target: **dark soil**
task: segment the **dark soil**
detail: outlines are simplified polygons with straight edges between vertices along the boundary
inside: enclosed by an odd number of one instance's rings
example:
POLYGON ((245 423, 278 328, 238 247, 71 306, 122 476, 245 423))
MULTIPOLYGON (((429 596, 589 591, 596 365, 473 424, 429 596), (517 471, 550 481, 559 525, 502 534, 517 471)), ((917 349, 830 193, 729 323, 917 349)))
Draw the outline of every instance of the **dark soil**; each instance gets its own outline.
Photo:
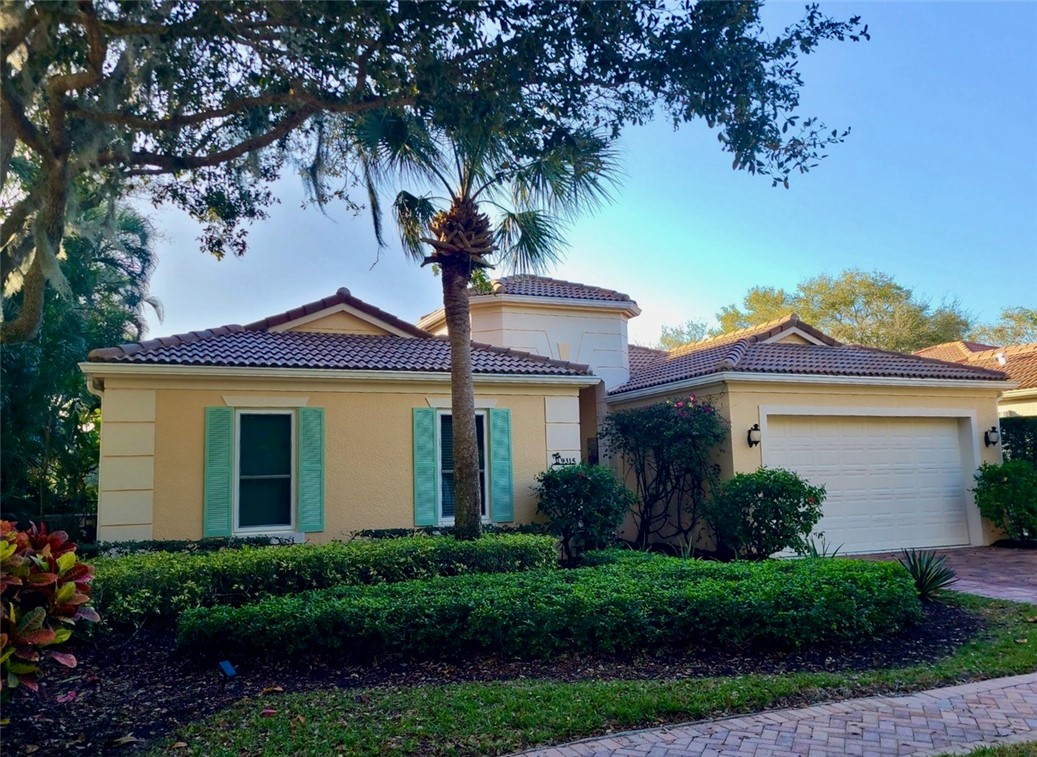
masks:
POLYGON ((677 679, 757 673, 852 670, 906 666, 942 658, 983 629, 982 620, 953 605, 934 604, 927 607, 924 621, 910 630, 883 640, 836 649, 811 649, 794 653, 760 650, 738 653, 716 651, 689 653, 668 652, 636 657, 572 656, 546 661, 527 662, 481 657, 469 663, 381 661, 361 666, 341 663, 323 656, 266 661, 235 659, 238 676, 226 685, 217 669, 176 653, 171 635, 142 632, 125 643, 97 646, 81 641, 73 650, 80 662, 74 670, 51 670, 38 696, 20 694, 4 707, 3 717, 11 722, 2 732, 4 754, 48 755, 129 753, 246 697, 267 693, 379 686, 397 687, 458 682, 539 679, 570 681, 621 679, 677 679))

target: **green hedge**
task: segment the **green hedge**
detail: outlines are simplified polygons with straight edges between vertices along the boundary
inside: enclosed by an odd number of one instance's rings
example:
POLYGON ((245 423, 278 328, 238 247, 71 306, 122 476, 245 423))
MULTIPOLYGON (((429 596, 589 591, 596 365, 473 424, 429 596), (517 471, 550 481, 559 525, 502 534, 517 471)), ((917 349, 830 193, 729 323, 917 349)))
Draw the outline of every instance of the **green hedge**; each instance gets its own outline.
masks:
POLYGON ((471 573, 509 572, 554 566, 558 560, 555 539, 541 535, 487 535, 476 541, 461 542, 451 538, 419 536, 371 541, 334 542, 326 544, 233 549, 192 554, 159 552, 95 560, 94 603, 106 627, 115 628, 138 625, 147 620, 171 624, 185 609, 218 605, 239 605, 268 596, 288 594, 346 584, 375 584, 471 573))
POLYGON ((217 551, 223 549, 240 549, 246 547, 263 547, 290 544, 290 540, 281 540, 276 537, 263 536, 259 537, 213 537, 196 540, 149 540, 87 543, 78 545, 78 550, 85 557, 119 557, 135 554, 157 552, 181 552, 192 553, 217 551))
POLYGON ((325 651, 358 659, 394 654, 417 658, 456 657, 472 652, 490 652, 522 658, 540 658, 566 653, 633 653, 662 646, 697 648, 754 646, 792 648, 818 644, 853 642, 894 632, 920 619, 920 608, 910 576, 899 564, 838 560, 807 560, 725 564, 654 556, 649 560, 633 557, 597 567, 500 575, 473 575, 372 587, 347 587, 274 598, 237 608, 217 607, 185 611, 178 626, 178 645, 207 654, 287 654, 325 651))

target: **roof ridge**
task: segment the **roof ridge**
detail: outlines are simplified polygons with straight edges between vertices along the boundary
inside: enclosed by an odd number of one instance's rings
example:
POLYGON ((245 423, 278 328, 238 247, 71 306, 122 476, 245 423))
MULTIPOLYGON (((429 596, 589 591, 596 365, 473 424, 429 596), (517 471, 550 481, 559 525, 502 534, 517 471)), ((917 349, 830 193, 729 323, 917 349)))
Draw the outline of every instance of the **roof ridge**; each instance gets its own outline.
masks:
POLYGON ((1037 342, 1032 343, 1025 343, 1010 345, 1003 347, 994 347, 990 349, 978 352, 973 352, 969 357, 969 361, 985 359, 996 358, 998 354, 1003 354, 1007 357, 1037 353, 1037 342))
POLYGON ((778 332, 782 327, 793 324, 801 327, 806 326, 826 338, 831 339, 804 322, 800 318, 795 312, 791 312, 782 317, 758 324, 730 331, 683 345, 668 351, 669 356, 678 357, 685 354, 739 339, 764 335, 771 336, 778 332))
POLYGON ((734 343, 731 350, 718 364, 717 369, 734 369, 738 364, 747 351, 749 346, 757 341, 756 337, 750 337, 741 339, 734 343))
POLYGON ((532 274, 512 274, 512 275, 492 279, 490 283, 493 290, 490 294, 497 294, 497 285, 510 281, 529 281, 546 282, 554 284, 577 287, 608 293, 632 301, 629 294, 605 287, 579 282, 532 274))
POLYGON ((245 325, 244 330, 266 331, 272 328, 321 311, 340 304, 348 305, 411 335, 417 337, 423 337, 431 335, 427 331, 352 295, 348 288, 340 287, 334 294, 261 319, 245 325))
POLYGON ((145 340, 138 342, 132 342, 110 347, 96 348, 90 351, 87 357, 88 361, 98 362, 146 351, 162 347, 183 345, 227 334, 238 333, 247 329, 237 324, 230 324, 209 329, 193 331, 145 340))

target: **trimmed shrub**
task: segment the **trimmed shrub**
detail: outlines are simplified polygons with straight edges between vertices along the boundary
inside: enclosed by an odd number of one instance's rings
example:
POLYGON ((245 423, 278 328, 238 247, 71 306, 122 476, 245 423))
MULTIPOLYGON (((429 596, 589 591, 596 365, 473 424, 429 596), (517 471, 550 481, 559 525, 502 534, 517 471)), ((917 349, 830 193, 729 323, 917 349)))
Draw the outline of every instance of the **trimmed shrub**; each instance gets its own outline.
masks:
POLYGON ((290 541, 268 536, 255 536, 251 537, 211 537, 198 540, 152 540, 109 542, 100 542, 79 545, 79 553, 84 557, 94 557, 99 556, 114 557, 153 552, 211 552, 223 549, 239 549, 245 547, 259 547, 276 546, 294 543, 290 541))
MULTIPOLYGON (((358 538, 373 539, 384 539, 410 537, 421 535, 436 536, 453 535, 454 528, 450 526, 421 526, 423 527, 405 528, 364 529, 351 532, 351 536, 358 538)), ((544 535, 549 533, 546 524, 533 522, 513 525, 505 525, 490 523, 483 524, 482 529, 483 534, 527 534, 544 535)))
POLYGON ((1006 460, 1022 460, 1028 462, 1037 470, 1037 417, 1029 416, 1011 416, 999 418, 999 423, 1001 438, 1001 444, 1006 460))
POLYGON ((975 476, 977 484, 974 490, 977 505, 982 515, 1013 539, 1024 541, 1037 540, 1037 470, 1026 460, 1011 460, 1000 464, 983 464, 975 476))
POLYGON ((582 464, 552 468, 537 475, 538 512, 548 518, 548 528, 560 541, 566 562, 573 564, 585 550, 603 549, 615 541, 618 529, 635 500, 634 494, 617 481, 614 472, 606 466, 582 464))
POLYGON ((257 549, 249 548, 194 554, 158 552, 111 559, 99 559, 96 564, 95 601, 109 628, 135 626, 147 621, 170 625, 180 613, 189 608, 217 605, 238 605, 272 595, 290 594, 344 584, 372 584, 477 572, 508 572, 555 566, 557 559, 556 543, 552 537, 528 535, 487 535, 478 540, 465 542, 445 537, 416 537, 370 541, 334 542, 321 545, 297 545, 257 549))
POLYGON ((763 560, 773 554, 789 548, 801 552, 808 549, 807 538, 821 517, 821 507, 826 494, 824 486, 812 486, 794 472, 778 468, 761 468, 754 472, 738 474, 723 484, 709 506, 707 517, 717 537, 718 547, 726 547, 740 557, 751 560, 763 560))
POLYGON ((656 556, 592 568, 497 575, 472 575, 370 587, 353 586, 268 599, 248 606, 195 609, 184 613, 177 628, 180 647, 211 655, 236 653, 277 655, 322 652, 359 659, 388 655, 422 658, 456 658, 485 651, 506 657, 541 658, 568 653, 632 653, 661 648, 760 647, 800 648, 808 645, 850 643, 898 631, 920 619, 920 605, 908 573, 898 564, 841 560, 717 563, 656 556))
POLYGON ((19 532, 13 522, 0 520, 0 603, 3 609, 0 624, 0 659, 2 666, 0 696, 7 698, 13 689, 21 686, 34 691, 38 689, 37 679, 41 673, 40 663, 48 658, 68 667, 75 667, 77 661, 73 655, 51 649, 68 641, 77 620, 98 621, 98 615, 90 605, 90 584, 93 574, 92 567, 78 561, 76 546, 63 531, 49 533, 43 524, 19 532))

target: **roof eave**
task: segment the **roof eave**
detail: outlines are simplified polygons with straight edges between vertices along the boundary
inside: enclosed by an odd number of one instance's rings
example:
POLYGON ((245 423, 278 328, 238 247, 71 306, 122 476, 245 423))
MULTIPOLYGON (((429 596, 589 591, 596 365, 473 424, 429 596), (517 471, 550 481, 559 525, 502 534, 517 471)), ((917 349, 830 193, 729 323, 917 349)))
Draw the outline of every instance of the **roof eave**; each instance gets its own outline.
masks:
MULTIPOLYGON (((103 362, 81 362, 78 367, 91 379, 113 376, 138 376, 176 378, 198 378, 269 379, 299 379, 325 381, 365 382, 369 381, 450 383, 450 371, 428 371, 304 368, 281 368, 238 366, 185 365, 103 362)), ((587 374, 572 374, 568 375, 523 373, 474 373, 474 384, 557 384, 587 387, 600 383, 600 378, 587 374)))
POLYGON ((992 379, 933 379, 894 377, 752 372, 744 371, 725 371, 710 373, 688 379, 663 383, 643 388, 607 395, 606 402, 624 401, 672 393, 715 383, 780 383, 902 387, 957 389, 978 389, 987 388, 1002 391, 1013 389, 1019 385, 1015 382, 992 379))

